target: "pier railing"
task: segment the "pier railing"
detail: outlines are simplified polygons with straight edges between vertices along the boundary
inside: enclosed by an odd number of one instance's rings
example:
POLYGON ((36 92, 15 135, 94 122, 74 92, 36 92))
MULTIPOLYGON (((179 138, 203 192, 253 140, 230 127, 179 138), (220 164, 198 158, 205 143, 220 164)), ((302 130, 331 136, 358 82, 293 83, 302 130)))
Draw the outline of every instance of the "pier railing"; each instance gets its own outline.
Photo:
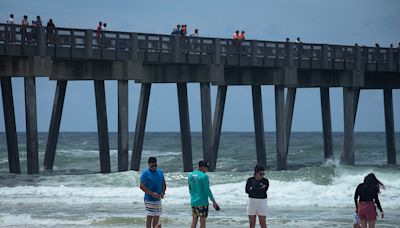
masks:
POLYGON ((284 67, 294 67, 308 69, 358 70, 396 72, 400 72, 400 53, 399 48, 391 48, 373 47, 302 43, 249 40, 240 41, 229 39, 201 37, 192 37, 155 34, 103 31, 99 33, 95 30, 63 28, 55 28, 53 33, 46 33, 46 28, 24 27, 17 25, 0 24, 0 55, 15 56, 31 56, 35 55, 52 57, 58 59, 131 60, 136 60, 151 63, 223 64, 233 66, 284 67))

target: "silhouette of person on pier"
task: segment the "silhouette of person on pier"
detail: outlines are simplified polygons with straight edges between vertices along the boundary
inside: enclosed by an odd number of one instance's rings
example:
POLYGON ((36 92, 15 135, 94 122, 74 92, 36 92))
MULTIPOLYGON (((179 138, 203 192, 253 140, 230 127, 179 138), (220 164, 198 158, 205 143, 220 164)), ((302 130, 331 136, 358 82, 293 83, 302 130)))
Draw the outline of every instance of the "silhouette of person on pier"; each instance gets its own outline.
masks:
POLYGON ((49 19, 49 20, 46 26, 46 40, 47 44, 55 44, 55 25, 52 19, 49 19))
POLYGON ((100 47, 101 47, 102 31, 102 23, 101 20, 98 24, 96 31, 96 38, 97 46, 100 47))
POLYGON ((6 31, 8 32, 8 36, 7 37, 10 43, 11 41, 11 43, 15 42, 16 38, 15 30, 14 23, 15 25, 14 19, 14 15, 12 14, 10 14, 10 18, 8 20, 7 18, 6 24, 8 25, 8 29, 6 31))

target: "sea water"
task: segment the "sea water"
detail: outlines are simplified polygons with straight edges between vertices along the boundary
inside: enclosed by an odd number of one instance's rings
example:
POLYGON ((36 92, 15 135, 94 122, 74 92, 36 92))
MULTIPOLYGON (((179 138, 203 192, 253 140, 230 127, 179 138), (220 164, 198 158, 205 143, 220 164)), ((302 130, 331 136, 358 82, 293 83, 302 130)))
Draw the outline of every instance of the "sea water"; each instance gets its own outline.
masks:
MULTIPOLYGON (((26 175, 26 146, 24 141, 25 135, 19 134, 19 147, 22 174, 9 174, 5 135, 0 133, 0 227, 86 227, 90 228, 109 227, 144 227, 145 213, 143 202, 143 192, 138 188, 140 173, 135 171, 117 172, 117 135, 110 132, 110 155, 113 173, 100 175, 97 133, 60 133, 53 172, 42 170, 39 175, 26 175)), ((344 166, 339 163, 343 137, 342 133, 334 133, 334 156, 332 160, 324 161, 322 133, 292 133, 288 159, 288 171, 276 171, 275 134, 266 133, 267 164, 266 176, 270 181, 270 187, 268 191, 268 211, 267 222, 269 227, 352 227, 355 211, 353 196, 356 187, 368 173, 373 172, 387 186, 379 196, 386 218, 377 220, 377 227, 400 227, 400 167, 386 165, 385 133, 355 133, 356 166, 344 166)), ((207 222, 209 227, 248 227, 248 221, 246 213, 247 196, 244 191, 245 183, 256 163, 254 133, 222 133, 216 173, 209 173, 212 191, 222 210, 218 212, 211 208, 207 222)), ((141 164, 141 169, 145 168, 148 156, 157 156, 159 166, 165 173, 167 187, 161 220, 163 227, 189 227, 191 220, 190 198, 187 185, 187 173, 182 172, 182 159, 179 133, 146 133, 141 164)), ((202 155, 202 137, 200 133, 192 133, 194 167, 202 155)), ((42 165, 47 133, 39 133, 39 158, 42 165)), ((396 136, 398 146, 400 135, 396 136)))

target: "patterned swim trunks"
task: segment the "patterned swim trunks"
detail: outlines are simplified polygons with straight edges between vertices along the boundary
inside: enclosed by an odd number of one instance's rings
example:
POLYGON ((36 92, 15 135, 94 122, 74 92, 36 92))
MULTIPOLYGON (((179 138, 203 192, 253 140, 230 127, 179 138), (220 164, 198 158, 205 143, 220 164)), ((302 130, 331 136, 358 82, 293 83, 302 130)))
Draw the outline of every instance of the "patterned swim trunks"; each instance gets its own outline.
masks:
POLYGON ((209 211, 208 205, 206 206, 198 206, 192 207, 192 215, 198 217, 207 217, 208 215, 208 209, 209 211))

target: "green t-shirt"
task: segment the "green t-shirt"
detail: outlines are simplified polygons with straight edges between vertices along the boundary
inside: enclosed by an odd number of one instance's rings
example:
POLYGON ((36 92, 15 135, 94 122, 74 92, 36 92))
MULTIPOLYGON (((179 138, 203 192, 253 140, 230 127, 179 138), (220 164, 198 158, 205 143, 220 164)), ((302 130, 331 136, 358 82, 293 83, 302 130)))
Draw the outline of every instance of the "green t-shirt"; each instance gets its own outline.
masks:
POLYGON ((208 176, 203 172, 199 171, 195 171, 190 173, 188 177, 188 181, 189 189, 191 197, 191 205, 192 207, 199 206, 205 206, 209 205, 208 197, 209 198, 210 198, 213 202, 214 198, 209 186, 209 181, 208 176))

